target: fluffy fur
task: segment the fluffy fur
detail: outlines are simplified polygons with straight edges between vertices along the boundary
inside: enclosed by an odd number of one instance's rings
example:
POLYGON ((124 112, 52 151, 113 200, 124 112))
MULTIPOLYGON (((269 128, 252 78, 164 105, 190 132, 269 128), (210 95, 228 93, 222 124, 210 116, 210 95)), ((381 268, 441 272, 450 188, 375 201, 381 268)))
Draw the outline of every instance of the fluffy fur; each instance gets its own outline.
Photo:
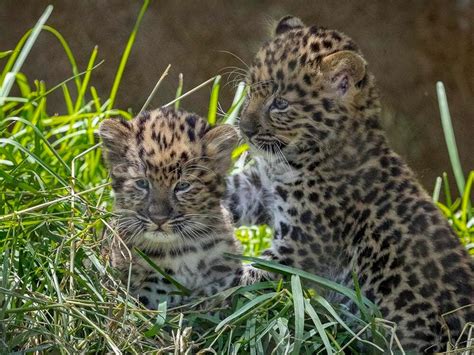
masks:
POLYGON ((315 26, 305 27, 299 19, 285 16, 278 25, 274 37, 258 51, 248 73, 249 94, 240 117, 240 128, 250 146, 257 163, 248 170, 228 179, 227 202, 238 224, 267 222, 274 229, 275 237, 272 247, 263 253, 265 257, 318 274, 352 287, 353 283, 352 272, 358 275, 362 291, 379 306, 384 317, 398 325, 397 334, 406 350, 431 352, 444 349, 449 341, 456 342, 466 322, 474 322, 473 262, 446 220, 417 181, 412 171, 389 146, 379 123, 380 105, 373 75, 368 71, 366 62, 356 44, 344 33, 315 26))
POLYGON ((112 263, 121 271, 123 282, 127 282, 131 265, 131 290, 147 308, 156 308, 160 301, 167 300, 170 305, 178 305, 190 299, 177 294, 177 289, 135 251, 139 249, 167 274, 192 291, 191 297, 198 295, 208 296, 239 282, 243 271, 240 262, 225 258, 224 253, 238 253, 240 248, 233 236, 233 229, 225 210, 220 206, 225 187, 224 177, 231 164, 231 152, 237 142, 237 133, 233 127, 226 125, 210 127, 204 119, 188 112, 161 109, 144 113, 130 121, 119 119, 110 119, 102 122, 99 132, 104 145, 104 157, 110 172, 115 199, 116 229, 118 235, 112 248, 112 263))

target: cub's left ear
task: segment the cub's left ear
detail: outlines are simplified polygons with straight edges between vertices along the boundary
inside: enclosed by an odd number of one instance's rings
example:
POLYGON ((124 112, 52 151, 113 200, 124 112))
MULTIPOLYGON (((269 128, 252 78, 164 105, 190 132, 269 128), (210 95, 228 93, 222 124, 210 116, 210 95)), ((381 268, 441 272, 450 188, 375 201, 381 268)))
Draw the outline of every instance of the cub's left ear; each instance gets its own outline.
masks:
POLYGON ((275 35, 278 35, 294 29, 301 28, 305 27, 304 23, 298 18, 290 15, 284 17, 280 19, 275 29, 275 35))
POLYGON ((232 162, 231 158, 231 154, 237 145, 238 141, 238 132, 233 126, 226 124, 222 124, 212 128, 206 133, 202 139, 207 148, 207 154, 212 159, 211 163, 217 173, 225 174, 230 167, 232 162))
POLYGON ((321 66, 321 70, 323 74, 339 92, 342 96, 350 89, 354 87, 365 77, 367 64, 364 58, 358 54, 352 51, 340 51, 327 56, 322 61, 321 66))
POLYGON ((130 146, 131 130, 131 123, 119 117, 118 119, 107 119, 102 122, 99 128, 99 135, 103 143, 103 152, 106 163, 109 167, 123 163, 126 155, 126 153, 130 146))

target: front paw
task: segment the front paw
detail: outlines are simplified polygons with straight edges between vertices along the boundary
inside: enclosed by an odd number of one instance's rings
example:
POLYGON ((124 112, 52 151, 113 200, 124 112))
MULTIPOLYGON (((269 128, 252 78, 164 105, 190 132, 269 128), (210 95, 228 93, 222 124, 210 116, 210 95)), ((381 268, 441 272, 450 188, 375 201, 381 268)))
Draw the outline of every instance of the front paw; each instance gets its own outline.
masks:
POLYGON ((243 266, 243 272, 241 276, 240 283, 242 285, 251 285, 256 283, 267 279, 271 279, 271 274, 268 272, 254 267, 250 264, 247 264, 243 266))

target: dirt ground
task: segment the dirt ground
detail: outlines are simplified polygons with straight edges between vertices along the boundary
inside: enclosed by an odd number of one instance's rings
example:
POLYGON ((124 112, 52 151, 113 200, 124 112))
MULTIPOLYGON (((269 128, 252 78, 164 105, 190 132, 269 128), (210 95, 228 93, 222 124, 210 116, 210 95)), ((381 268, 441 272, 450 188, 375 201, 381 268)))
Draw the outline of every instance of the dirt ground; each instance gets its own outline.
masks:
MULTIPOLYGON (((225 74, 223 79, 232 82, 227 73, 236 67, 245 68, 244 62, 249 63, 260 44, 270 36, 273 23, 283 15, 292 14, 300 17, 308 24, 316 24, 341 30, 350 35, 361 47, 378 81, 384 105, 383 119, 393 146, 412 166, 427 189, 432 190, 435 178, 445 170, 451 173, 440 122, 435 89, 435 82, 441 79, 445 83, 460 154, 465 172, 474 169, 473 139, 474 135, 474 1, 468 0, 368 1, 300 1, 282 0, 200 1, 154 0, 146 14, 130 58, 118 96, 118 105, 138 111, 168 63, 172 65, 170 73, 150 106, 159 106, 174 98, 179 72, 184 73, 185 91, 218 73, 225 74)), ((22 35, 33 25, 50 2, 56 7, 47 23, 60 31, 69 43, 81 69, 85 69, 89 56, 95 44, 99 46, 99 58, 106 61, 93 73, 92 80, 100 95, 108 96, 120 57, 141 5, 141 1, 119 0, 74 0, 48 1, 0 0, 0 51, 13 48, 22 35)), ((43 79, 49 88, 71 75, 71 68, 58 42, 49 33, 42 33, 24 66, 25 72, 30 79, 43 79)), ((201 114, 206 114, 209 89, 205 89, 183 101, 183 107, 201 114)), ((60 91, 49 102, 49 112, 61 112, 64 108, 60 91)), ((229 107, 233 89, 230 83, 223 88, 221 103, 224 108, 229 107)))

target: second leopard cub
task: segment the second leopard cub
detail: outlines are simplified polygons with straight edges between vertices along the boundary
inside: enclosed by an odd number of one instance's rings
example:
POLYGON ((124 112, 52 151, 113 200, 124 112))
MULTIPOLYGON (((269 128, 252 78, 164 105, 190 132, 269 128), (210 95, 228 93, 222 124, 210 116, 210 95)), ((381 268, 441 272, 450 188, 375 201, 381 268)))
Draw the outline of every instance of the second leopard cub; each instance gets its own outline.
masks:
POLYGON ((175 286, 137 253, 137 248, 147 255, 156 265, 181 284, 192 291, 192 296, 199 295, 208 296, 239 282, 242 271, 240 262, 224 258, 224 253, 239 253, 239 246, 233 235, 233 230, 225 211, 221 206, 221 199, 225 189, 224 177, 231 164, 231 152, 237 141, 237 133, 233 127, 226 125, 210 127, 204 119, 190 113, 165 109, 159 109, 142 114, 130 121, 119 119, 109 119, 102 122, 99 133, 104 145, 104 157, 112 179, 112 185, 115 196, 116 228, 119 237, 112 249, 112 264, 121 271, 124 283, 128 280, 130 261, 132 266, 130 279, 132 292, 146 307, 154 309, 165 298, 171 306, 186 302, 186 297, 177 295, 175 286))
MULTIPOLYGON (((237 223, 266 223, 275 230, 272 246, 263 256, 317 274, 352 288, 355 273, 358 279, 361 291, 378 306, 384 318, 397 324, 397 335, 406 351, 431 352, 446 349, 448 343, 466 346, 468 328, 474 321, 474 264, 449 224, 417 181, 413 172, 390 147, 380 124, 381 106, 373 74, 354 41, 341 32, 316 26, 305 26, 300 19, 288 16, 280 20, 275 29, 275 36, 257 52, 248 74, 248 95, 240 116, 240 126, 257 163, 229 179, 228 202, 237 223)), ((352 306, 349 300, 341 300, 352 306)))

